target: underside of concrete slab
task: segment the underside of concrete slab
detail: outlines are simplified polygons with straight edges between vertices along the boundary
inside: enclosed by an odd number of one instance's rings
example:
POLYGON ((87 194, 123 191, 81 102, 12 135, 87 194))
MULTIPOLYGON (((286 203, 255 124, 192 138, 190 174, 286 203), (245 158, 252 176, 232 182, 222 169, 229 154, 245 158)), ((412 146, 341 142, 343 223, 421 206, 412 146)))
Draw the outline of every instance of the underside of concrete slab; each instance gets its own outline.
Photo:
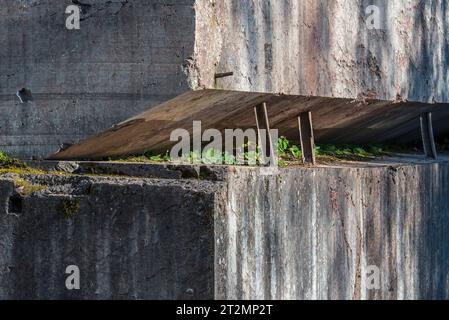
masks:
POLYGON ((406 143, 420 139, 420 115, 432 111, 434 122, 434 129, 437 136, 449 133, 449 104, 430 104, 407 102, 397 102, 373 100, 356 100, 332 98, 312 97, 219 90, 200 90, 189 92, 149 110, 65 150, 51 156, 50 159, 98 159, 136 154, 152 151, 165 153, 178 141, 171 141, 171 133, 178 129, 187 129, 192 137, 193 121, 201 121, 201 130, 214 129, 220 130, 224 134, 224 129, 242 129, 257 128, 253 108, 262 103, 266 103, 271 129, 279 129, 279 135, 285 136, 291 141, 299 141, 298 116, 303 112, 310 111, 313 115, 313 126, 316 142, 341 144, 356 143, 361 144, 389 142, 406 143))

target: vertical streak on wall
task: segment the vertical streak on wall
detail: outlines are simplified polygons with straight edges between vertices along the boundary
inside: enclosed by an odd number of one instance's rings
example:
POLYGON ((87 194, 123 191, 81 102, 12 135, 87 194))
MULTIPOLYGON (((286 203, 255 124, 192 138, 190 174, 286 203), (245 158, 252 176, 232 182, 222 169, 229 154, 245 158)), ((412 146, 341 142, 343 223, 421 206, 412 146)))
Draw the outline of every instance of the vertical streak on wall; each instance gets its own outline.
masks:
POLYGON ((229 229, 228 238, 255 239, 253 251, 241 249, 244 244, 230 240, 226 253, 229 264, 227 285, 228 299, 251 298, 254 287, 271 293, 264 298, 284 299, 441 299, 447 296, 449 272, 449 263, 445 260, 449 246, 447 239, 449 228, 449 163, 416 165, 357 168, 308 168, 281 169, 279 175, 263 176, 258 173, 258 169, 238 168, 231 176, 228 191, 232 206, 227 218, 232 225, 250 226, 246 231, 234 227, 229 229), (234 260, 259 263, 269 261, 270 274, 260 273, 258 267, 235 269, 234 260), (369 266, 380 268, 380 290, 368 286, 373 284, 372 271, 369 266), (270 220, 261 228, 251 228, 252 221, 268 216, 270 220), (269 251, 256 246, 265 246, 269 241, 269 251), (254 212, 254 217, 249 217, 247 212, 254 212), (238 285, 240 280, 245 286, 238 285))
MULTIPOLYGON (((366 255, 365 228, 365 223, 364 214, 363 210, 358 210, 358 217, 360 229, 359 231, 361 235, 361 240, 360 238, 361 243, 360 248, 361 248, 360 257, 360 271, 359 269, 360 275, 360 300, 367 300, 367 296, 366 283, 367 285, 366 276, 367 259, 366 255)), ((358 204, 360 208, 364 208, 366 200, 364 190, 362 190, 362 186, 360 186, 360 196, 358 204)), ((364 175, 360 178, 364 181, 364 175)))
MULTIPOLYGON (((404 293, 405 289, 405 284, 404 273, 402 269, 404 263, 402 259, 403 256, 402 251, 402 241, 396 240, 396 252, 397 260, 396 258, 397 286, 397 299, 403 300, 405 297, 404 293)), ((396 192, 397 206, 395 211, 396 219, 396 235, 402 235, 403 224, 401 206, 401 202, 399 201, 400 197, 400 191, 397 187, 396 192)))
POLYGON ((312 195, 312 226, 316 227, 312 227, 311 238, 312 236, 312 285, 310 298, 313 300, 318 300, 318 289, 317 284, 318 280, 317 249, 318 251, 317 244, 317 207, 318 203, 316 186, 317 186, 316 176, 316 172, 313 172, 313 184, 311 189, 312 195))
MULTIPOLYGON (((332 96, 352 99, 369 95, 385 100, 407 99, 411 101, 430 102, 448 102, 447 86, 449 81, 447 67, 449 50, 447 14, 449 7, 444 0, 427 1, 415 0, 387 1, 379 0, 306 0, 299 1, 281 0, 277 1, 257 0, 217 2, 212 9, 220 27, 196 33, 195 40, 198 47, 209 48, 209 63, 198 63, 198 70, 212 74, 215 70, 219 72, 234 71, 234 77, 220 81, 220 88, 232 90, 281 92, 290 94, 332 96), (373 4, 380 8, 380 29, 369 29, 366 24, 369 15, 364 11, 373 4)), ((207 15, 198 11, 197 17, 204 25, 207 15)), ((207 5, 209 1, 197 0, 197 4, 207 5)))

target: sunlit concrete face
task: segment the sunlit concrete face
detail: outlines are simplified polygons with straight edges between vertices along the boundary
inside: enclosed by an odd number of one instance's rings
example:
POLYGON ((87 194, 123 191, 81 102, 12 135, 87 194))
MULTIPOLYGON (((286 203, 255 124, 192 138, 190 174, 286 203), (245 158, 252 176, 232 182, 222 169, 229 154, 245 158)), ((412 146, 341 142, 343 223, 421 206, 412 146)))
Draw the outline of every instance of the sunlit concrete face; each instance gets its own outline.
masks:
POLYGON ((240 1, 196 1, 196 64, 197 86, 214 87, 213 73, 233 71, 235 76, 219 80, 215 86, 225 89, 264 92, 280 92, 292 94, 347 98, 355 98, 366 96, 387 100, 397 99, 424 102, 448 102, 448 62, 449 50, 448 39, 449 25, 447 21, 449 6, 444 0, 436 1, 402 0, 398 1, 330 0, 240 1), (379 19, 376 29, 371 28, 374 19, 379 19))

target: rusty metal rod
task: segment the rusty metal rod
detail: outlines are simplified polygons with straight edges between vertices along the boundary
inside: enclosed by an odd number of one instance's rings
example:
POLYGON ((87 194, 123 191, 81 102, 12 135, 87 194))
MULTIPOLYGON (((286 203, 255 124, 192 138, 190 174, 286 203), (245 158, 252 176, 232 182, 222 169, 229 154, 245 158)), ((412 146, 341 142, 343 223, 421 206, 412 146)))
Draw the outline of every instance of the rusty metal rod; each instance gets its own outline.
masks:
POLYGON ((261 159, 264 165, 268 165, 269 164, 273 166, 276 165, 276 158, 274 146, 271 135, 266 103, 262 103, 254 107, 255 117, 258 134, 258 142, 261 149, 261 159))
POLYGON ((427 112, 420 115, 420 124, 422 140, 425 156, 436 160, 438 158, 434 136, 433 126, 432 119, 432 112, 427 112))
POLYGON ((227 72, 225 73, 218 73, 214 75, 215 79, 223 78, 231 76, 235 75, 234 74, 233 72, 227 72))
POLYGON ((303 163, 308 164, 316 164, 315 153, 315 146, 313 129, 312 118, 312 114, 309 110, 309 112, 305 112, 301 113, 298 117, 298 122, 302 154, 302 159, 303 163))

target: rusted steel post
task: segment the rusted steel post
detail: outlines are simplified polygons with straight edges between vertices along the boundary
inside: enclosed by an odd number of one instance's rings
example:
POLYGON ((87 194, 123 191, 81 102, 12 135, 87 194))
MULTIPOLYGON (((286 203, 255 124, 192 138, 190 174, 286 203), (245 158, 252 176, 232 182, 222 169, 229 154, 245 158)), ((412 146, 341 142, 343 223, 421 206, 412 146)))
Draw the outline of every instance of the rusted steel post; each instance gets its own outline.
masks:
POLYGON ((298 123, 300 136, 302 155, 302 159, 303 163, 308 164, 316 164, 315 153, 315 147, 313 130, 312 119, 312 114, 309 110, 309 112, 305 112, 301 113, 298 117, 298 123))
POLYGON ((258 134, 258 143, 261 150, 261 160, 264 165, 270 164, 271 165, 276 165, 276 157, 273 143, 270 131, 270 126, 267 111, 266 102, 258 105, 254 108, 256 123, 258 134))
POLYGON ((436 160, 438 158, 434 136, 432 120, 432 112, 427 112, 420 115, 420 122, 421 134, 424 151, 426 157, 432 158, 436 160))
POLYGON ((217 79, 233 76, 235 74, 232 72, 227 72, 223 73, 218 73, 214 75, 214 78, 217 79))

